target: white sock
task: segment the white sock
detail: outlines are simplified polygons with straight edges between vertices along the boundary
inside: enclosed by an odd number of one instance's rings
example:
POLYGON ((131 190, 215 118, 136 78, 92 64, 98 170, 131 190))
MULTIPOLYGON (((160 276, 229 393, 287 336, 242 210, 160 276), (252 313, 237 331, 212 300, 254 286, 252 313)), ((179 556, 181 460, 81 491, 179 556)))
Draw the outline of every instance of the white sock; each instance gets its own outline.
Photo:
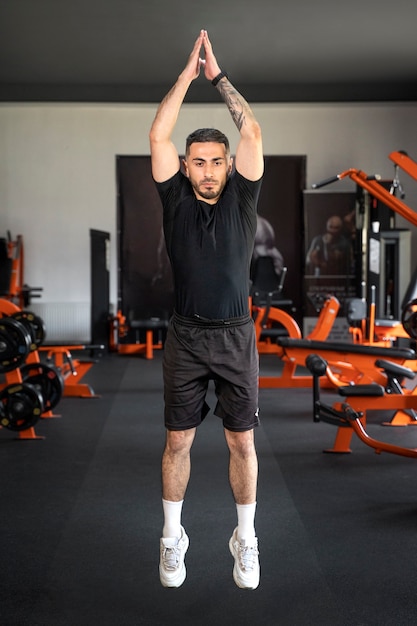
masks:
POLYGON ((181 534, 181 520, 182 508, 184 500, 176 502, 162 499, 164 516, 164 524, 162 534, 163 538, 180 538, 181 534))
POLYGON ((254 523, 255 517, 256 506, 256 502, 244 505, 236 504, 238 523, 238 527, 237 534, 239 539, 249 541, 256 536, 254 523))

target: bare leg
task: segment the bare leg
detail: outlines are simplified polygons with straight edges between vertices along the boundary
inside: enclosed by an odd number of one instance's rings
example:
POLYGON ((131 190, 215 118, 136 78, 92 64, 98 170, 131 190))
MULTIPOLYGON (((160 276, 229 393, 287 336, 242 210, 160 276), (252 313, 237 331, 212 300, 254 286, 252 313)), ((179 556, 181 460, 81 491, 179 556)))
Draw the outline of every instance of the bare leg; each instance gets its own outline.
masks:
POLYGON ((260 573, 258 545, 254 524, 256 501, 258 469, 258 463, 254 440, 254 430, 237 433, 225 430, 225 436, 230 452, 229 475, 232 490, 236 504, 238 524, 229 541, 229 549, 234 559, 233 576, 235 582, 238 587, 248 589, 256 589, 259 584, 260 573))
POLYGON ((230 483, 236 504, 251 504, 256 501, 258 470, 258 464, 255 446, 253 430, 242 432, 233 432, 225 429, 225 438, 230 451, 229 474, 230 483))
POLYGON ((190 459, 190 451, 195 436, 196 428, 183 431, 167 431, 166 438, 166 443, 162 459, 162 495, 163 499, 174 502, 182 501, 184 498, 189 479, 191 466, 190 459))
POLYGON ((161 584, 166 587, 180 587, 186 578, 185 556, 189 545, 189 539, 181 523, 181 515, 182 505, 190 475, 190 451, 195 435, 196 429, 181 431, 166 431, 166 443, 162 460, 162 484, 164 515, 164 521, 163 536, 160 541, 160 562, 159 567, 161 584))

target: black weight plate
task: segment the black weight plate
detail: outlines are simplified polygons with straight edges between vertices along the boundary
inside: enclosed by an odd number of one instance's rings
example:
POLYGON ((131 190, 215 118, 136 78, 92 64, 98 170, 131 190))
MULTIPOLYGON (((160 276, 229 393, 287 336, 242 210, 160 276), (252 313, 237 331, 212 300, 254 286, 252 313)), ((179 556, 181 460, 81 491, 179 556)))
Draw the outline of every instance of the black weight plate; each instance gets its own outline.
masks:
POLYGON ((407 304, 403 309, 401 321, 404 329, 407 333, 412 339, 417 339, 417 298, 407 303, 407 304))
POLYGON ((25 326, 20 322, 12 317, 4 317, 0 319, 0 373, 11 371, 17 368, 25 361, 30 351, 31 337, 25 326))
POLYGON ((27 363, 20 368, 23 382, 26 382, 38 389, 42 396, 45 411, 53 409, 59 403, 64 391, 64 380, 61 373, 55 367, 42 363, 27 363))
POLYGON ((36 424, 44 410, 42 398, 38 390, 33 386, 27 383, 17 383, 6 386, 0 394, 0 425, 8 429, 15 431, 21 431, 32 427, 36 424))
POLYGON ((44 322, 41 318, 34 313, 28 310, 23 310, 13 314, 12 317, 20 321, 28 328, 31 335, 33 344, 31 347, 31 351, 33 351, 40 347, 44 342, 46 335, 46 330, 44 322))
POLYGON ((12 315, 11 318, 15 319, 21 323, 25 328, 27 332, 30 337, 30 349, 29 347, 30 352, 36 351, 37 347, 35 341, 34 328, 33 330, 32 326, 25 316, 23 316, 21 312, 12 315))

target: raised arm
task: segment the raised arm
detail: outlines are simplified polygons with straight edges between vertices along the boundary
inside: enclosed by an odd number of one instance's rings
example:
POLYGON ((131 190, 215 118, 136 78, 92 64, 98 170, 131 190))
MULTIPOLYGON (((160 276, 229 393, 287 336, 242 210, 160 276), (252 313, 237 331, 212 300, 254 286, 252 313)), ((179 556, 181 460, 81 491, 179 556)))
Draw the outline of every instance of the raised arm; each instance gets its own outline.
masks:
POLYGON ((181 106, 190 85, 199 75, 201 66, 204 62, 200 57, 200 51, 203 45, 204 31, 201 31, 195 43, 185 68, 179 76, 176 82, 159 106, 149 133, 152 171, 153 178, 158 182, 162 182, 172 177, 180 169, 179 155, 171 139, 172 133, 176 124, 181 106))
MULTIPOLYGON (((254 181, 259 179, 263 175, 264 165, 261 129, 247 101, 233 86, 225 74, 215 85, 227 106, 234 122, 240 134, 240 140, 237 147, 235 159, 235 165, 238 172, 248 179, 254 181)), ((203 30, 203 43, 205 55, 205 61, 204 65, 206 78, 211 81, 217 78, 222 73, 215 56, 207 32, 203 30)))

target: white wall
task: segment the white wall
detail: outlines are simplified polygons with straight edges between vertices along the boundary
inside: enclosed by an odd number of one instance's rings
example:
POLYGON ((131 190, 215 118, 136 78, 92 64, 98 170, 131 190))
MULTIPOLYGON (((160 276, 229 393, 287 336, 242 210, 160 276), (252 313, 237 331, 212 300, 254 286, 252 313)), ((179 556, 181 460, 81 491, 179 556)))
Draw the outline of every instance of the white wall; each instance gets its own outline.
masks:
MULTIPOLYGON (((155 113, 156 105, 44 104, 1 104, 0 112, 0 236, 23 234, 25 248, 25 283, 43 287, 42 302, 88 302, 90 298, 89 247, 89 228, 111 232, 111 302, 117 303, 116 240, 116 192, 115 155, 148 155, 148 131, 155 113)), ((393 165, 387 155, 394 150, 404 150, 417 160, 417 104, 256 104, 253 108, 263 128, 265 155, 307 155, 307 184, 329 177, 352 167, 379 174, 384 178, 393 178, 393 165)), ((233 152, 237 138, 237 132, 224 105, 220 103, 216 106, 184 104, 173 139, 181 153, 184 148, 184 139, 189 132, 200 126, 217 126, 228 134, 233 152)), ((405 188, 407 204, 417 211, 417 182, 402 172, 401 180, 405 188)), ((347 177, 328 190, 354 190, 354 183, 347 177)), ((397 227, 410 227, 399 218, 397 227)))

